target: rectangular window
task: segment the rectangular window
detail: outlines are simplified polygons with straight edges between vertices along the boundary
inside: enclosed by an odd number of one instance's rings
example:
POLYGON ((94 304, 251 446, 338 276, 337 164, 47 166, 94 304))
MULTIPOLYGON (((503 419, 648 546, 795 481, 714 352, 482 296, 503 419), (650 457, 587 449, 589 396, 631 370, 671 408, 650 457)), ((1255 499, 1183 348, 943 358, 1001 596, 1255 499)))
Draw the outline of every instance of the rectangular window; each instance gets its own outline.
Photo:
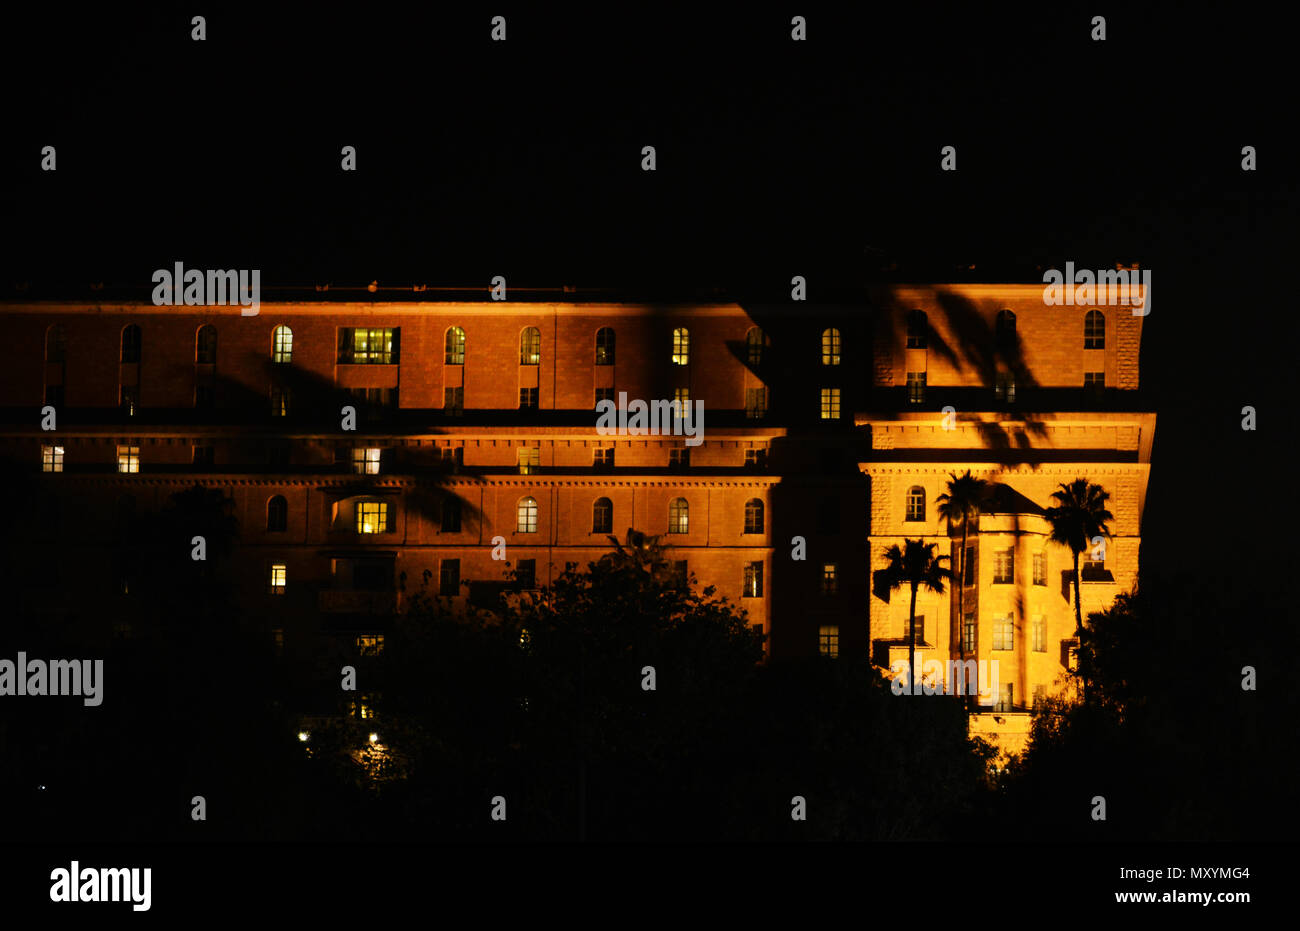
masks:
MULTIPOLYGON (((925 638, 925 615, 918 614, 915 618, 915 635, 917 644, 923 644, 927 642, 925 638)), ((903 618, 903 625, 904 632, 903 636, 904 640, 908 640, 911 636, 909 626, 911 622, 910 618, 903 618)))
POLYGON ((214 465, 215 457, 215 448, 210 444, 201 444, 193 446, 192 450, 193 454, 193 466, 201 468, 210 468, 214 465))
POLYGON ((688 560, 677 560, 673 562, 673 581, 674 585, 678 590, 683 591, 687 590, 689 583, 688 560))
POLYGON ((286 417, 290 414, 291 393, 289 388, 281 386, 273 386, 271 390, 271 413, 273 417, 286 417))
POLYGON ((452 496, 444 499, 442 506, 440 529, 442 533, 461 533, 462 510, 460 497, 452 496))
POLYGON ((389 502, 373 501, 359 501, 356 505, 356 532, 360 534, 374 534, 392 532, 393 508, 389 502))
POLYGON ((977 570, 977 546, 971 545, 967 547, 965 559, 963 567, 963 583, 968 586, 976 584, 977 570))
POLYGON ((763 562, 750 562, 744 568, 744 583, 742 597, 750 597, 757 598, 763 596, 763 562))
POLYGON ((398 364, 400 360, 399 346, 400 340, 400 328, 339 328, 339 354, 338 363, 343 364, 398 364))
POLYGON ((673 469, 683 470, 689 468, 690 462, 690 449, 687 447, 674 447, 669 450, 669 467, 673 469))
POLYGON ((140 454, 138 446, 127 446, 119 445, 117 449, 118 473, 138 473, 140 469, 140 454))
POLYGON ((355 638, 358 652, 360 656, 376 656, 381 654, 383 650, 384 638, 382 634, 375 634, 371 635, 360 635, 355 638))
POLYGON ((125 416, 130 417, 134 417, 138 411, 139 403, 139 387, 136 385, 122 385, 120 388, 120 407, 125 416))
POLYGON ((1001 687, 998 699, 994 707, 994 712, 1005 713, 1009 713, 1013 710, 1014 704, 1014 687, 1011 683, 1001 687))
POLYGON ((838 641, 839 629, 837 625, 820 625, 819 630, 819 652, 821 656, 838 657, 838 641))
POLYGON ((536 559, 518 559, 516 566, 516 584, 520 590, 532 590, 536 588, 536 559))
POLYGON ((444 413, 453 416, 459 416, 463 414, 464 408, 464 386, 444 387, 444 413))
POLYGON ((200 384, 195 386, 195 405, 196 409, 205 410, 211 410, 215 405, 215 398, 214 387, 209 384, 200 384))
POLYGON ((994 584, 1014 584, 1014 547, 1003 550, 995 551, 994 584))
POLYGON ((1033 687, 1033 709, 1039 709, 1045 704, 1046 692, 1046 688, 1042 685, 1033 687))
POLYGON ((64 403, 64 386, 61 384, 57 385, 45 385, 44 404, 57 408, 63 407, 64 403))
POLYGON ((614 465, 614 455, 615 451, 613 447, 607 448, 598 448, 593 450, 593 466, 597 468, 612 468, 614 465))
POLYGON ((519 408, 522 410, 537 410, 539 406, 539 388, 535 387, 529 388, 521 388, 519 392, 519 408))
POLYGON ((455 597, 460 594, 460 559, 442 559, 439 568, 439 596, 455 597))
POLYGON ((907 392, 909 404, 924 404, 927 381, 927 372, 907 372, 907 392))
POLYGON ((351 449, 351 461, 352 471, 356 474, 364 474, 368 475, 379 474, 382 455, 382 448, 358 448, 351 449))
POLYGON ((1105 386, 1105 373, 1104 372, 1088 372, 1084 374, 1084 388, 1089 394, 1096 395, 1100 394, 1105 386))
POLYGON ((975 614, 967 614, 963 628, 963 632, 962 639, 963 649, 966 654, 973 654, 976 652, 977 636, 977 623, 975 614))
POLYGON ((840 403, 841 397, 839 388, 822 388, 820 402, 820 417, 824 420, 835 420, 840 418, 840 403))
POLYGON ((766 387, 746 388, 746 417, 750 419, 760 419, 766 416, 767 410, 767 392, 766 387))
POLYGON ((825 596, 833 596, 837 594, 838 590, 837 564, 833 563, 823 563, 822 582, 822 594, 825 596))
POLYGON ((1032 619, 1031 629, 1032 639, 1032 648, 1034 652, 1046 652, 1046 627, 1044 615, 1034 615, 1032 619))
POLYGON ((996 651, 1010 651, 1014 649, 1014 623, 1012 615, 1008 614, 994 619, 993 644, 992 649, 996 651))
POLYGON ((270 593, 280 595, 285 593, 287 578, 287 567, 283 564, 273 564, 270 568, 270 593))
POLYGON ((689 388, 684 387, 674 388, 674 416, 684 420, 683 415, 689 410, 690 400, 689 388))
POLYGON ((1033 556, 1033 585, 1044 586, 1047 584, 1047 558, 1045 553, 1035 553, 1033 556))
POLYGON ((1014 403, 1016 398, 1016 383, 1014 374, 1006 373, 999 373, 997 377, 995 391, 995 397, 999 402, 1010 403, 1014 403))
POLYGON ((60 446, 46 445, 42 445, 42 470, 45 472, 63 472, 64 451, 64 447, 60 446))
POLYGON ((597 407, 603 401, 608 401, 616 404, 615 389, 611 387, 607 388, 595 388, 595 399, 597 407))
POLYGON ((757 471, 761 471, 767 467, 767 449, 763 448, 761 449, 746 449, 744 452, 744 464, 746 469, 757 471))
POLYGON ((536 447, 521 447, 517 449, 517 461, 519 474, 534 474, 538 471, 540 462, 540 449, 536 447))

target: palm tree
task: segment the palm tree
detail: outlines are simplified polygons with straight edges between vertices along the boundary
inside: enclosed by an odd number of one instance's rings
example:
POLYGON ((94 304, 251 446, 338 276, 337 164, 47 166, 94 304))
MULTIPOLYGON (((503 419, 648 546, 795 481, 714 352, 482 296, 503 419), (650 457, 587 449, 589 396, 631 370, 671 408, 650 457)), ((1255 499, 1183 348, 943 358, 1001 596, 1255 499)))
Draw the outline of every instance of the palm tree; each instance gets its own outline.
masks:
POLYGON ((909 688, 914 689, 915 667, 915 632, 916 602, 918 589, 923 587, 938 594, 944 594, 944 580, 952 577, 951 571, 939 565, 947 556, 934 556, 938 543, 925 543, 922 539, 913 540, 905 538, 903 549, 895 544, 884 551, 883 555, 887 562, 884 572, 886 581, 891 591, 908 585, 911 593, 909 620, 909 666, 908 678, 909 688))
POLYGON ((971 522, 977 518, 990 492, 989 483, 983 479, 974 478, 968 468, 960 478, 951 472, 947 487, 948 491, 936 498, 937 514, 948 522, 949 527, 959 524, 961 528, 961 544, 959 552, 960 559, 954 583, 957 589, 959 606, 957 628, 957 638, 961 658, 964 662, 964 587, 968 533, 971 522))
POLYGON ((1076 619, 1076 635, 1081 645, 1083 628, 1080 594, 1080 580, 1079 557, 1091 544, 1092 539, 1098 535, 1108 538, 1112 535, 1105 523, 1115 518, 1105 506, 1110 495, 1099 485, 1089 483, 1086 478, 1078 478, 1069 484, 1062 483, 1051 497, 1058 503, 1046 510, 1045 516, 1052 528, 1051 541, 1070 548, 1073 558, 1073 583, 1076 619))

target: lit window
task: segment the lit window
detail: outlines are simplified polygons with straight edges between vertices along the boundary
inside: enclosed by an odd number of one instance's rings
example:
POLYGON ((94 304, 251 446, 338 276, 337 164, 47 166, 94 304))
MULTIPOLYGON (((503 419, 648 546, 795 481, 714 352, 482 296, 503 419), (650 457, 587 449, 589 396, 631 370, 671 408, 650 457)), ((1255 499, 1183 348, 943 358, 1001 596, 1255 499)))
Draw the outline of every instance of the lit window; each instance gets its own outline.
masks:
POLYGON ((463 365, 465 360, 466 339, 464 330, 456 325, 446 330, 445 341, 445 365, 463 365))
POLYGON ((382 455, 382 448, 354 448, 351 452, 352 471, 357 474, 379 474, 382 455))
POLYGON ((517 462, 519 474, 534 474, 538 471, 540 462, 540 449, 536 447, 521 447, 517 449, 517 462))
POLYGON ((602 327, 596 332, 595 365, 613 365, 615 361, 615 333, 613 329, 608 327, 602 327))
POLYGON ((139 363, 141 359, 142 340, 140 327, 136 325, 128 325, 122 330, 121 339, 121 363, 139 363))
POLYGON ((593 511, 592 533, 612 533, 613 515, 611 499, 603 497, 594 501, 593 511))
POLYGON ((516 529, 518 533, 536 533, 538 523, 538 505, 536 499, 530 496, 520 499, 517 505, 517 525, 516 529))
POLYGON ((118 473, 138 473, 140 466, 140 454, 138 446, 130 446, 118 445, 117 450, 118 473))
POLYGON ((684 387, 674 388, 674 416, 679 419, 683 419, 689 414, 690 402, 689 388, 684 387))
POLYGON ((907 391, 909 403, 916 404, 924 403, 926 386, 927 386, 927 372, 907 372, 907 391))
POLYGON ((689 331, 685 328, 675 328, 673 332, 672 356, 671 360, 673 364, 685 366, 689 364, 689 331))
POLYGON ((757 598, 763 596, 763 565, 761 561, 747 563, 744 570, 744 579, 742 597, 750 597, 757 598))
POLYGON ((907 349, 923 349, 927 347, 928 339, 928 318, 924 311, 914 310, 907 315, 907 349))
POLYGON ((541 338, 539 329, 534 327, 527 327, 521 332, 520 347, 520 365, 539 365, 541 353, 541 338))
POLYGON ((668 533, 673 534, 685 534, 689 532, 689 505, 685 498, 673 498, 670 504, 668 533))
POLYGON ((753 327, 748 330, 746 336, 747 362, 750 368, 758 368, 762 366, 767 342, 766 334, 758 327, 753 327))
POLYGON ((914 486, 908 489, 906 500, 906 521, 925 521, 926 504, 925 493, 923 486, 914 486))
POLYGON ((521 388, 519 407, 522 410, 537 410, 539 406, 539 388, 535 387, 529 388, 521 388))
POLYGON ((1095 310, 1090 310, 1085 314, 1084 329, 1084 349, 1103 349, 1105 345, 1105 318, 1102 312, 1095 310))
POLYGON ((838 581, 837 564, 833 563, 823 563, 822 588, 822 593, 826 596, 832 596, 838 593, 838 581))
POLYGON ((839 365, 841 361, 841 338, 839 330, 835 328, 827 328, 822 333, 822 365, 831 366, 839 365))
POLYGON ((293 340, 293 335, 291 327, 280 325, 273 329, 273 362, 279 364, 286 364, 292 362, 293 340))
POLYGON ((275 564, 270 567, 270 594, 285 594, 287 579, 287 567, 283 564, 275 564))
POLYGON ((399 342, 400 338, 400 328, 340 328, 339 364, 398 364, 400 360, 399 342))
POLYGON ((820 625, 819 630, 819 649, 820 655, 834 658, 838 656, 838 647, 839 627, 835 625, 820 625))
POLYGON ((1014 623, 1012 615, 1008 614, 994 619, 993 640, 992 649, 996 651, 1010 651, 1014 649, 1014 623))
POLYGON ((392 526, 393 508, 389 502, 377 501, 359 501, 356 505, 356 532, 360 534, 375 534, 391 532, 392 526))
POLYGON ((464 386, 444 387, 444 413, 453 416, 459 416, 463 415, 464 407, 464 386))
POLYGON ((1032 635, 1032 648, 1034 652, 1046 652, 1046 627, 1044 615, 1035 615, 1032 619, 1031 629, 1032 635))
POLYGON ((47 328, 45 350, 45 361, 53 363, 61 363, 66 361, 66 332, 64 326, 60 324, 56 324, 47 328))
POLYGON ((287 528, 287 501, 283 496, 277 495, 272 497, 268 500, 267 509, 266 528, 267 532, 284 532, 287 528))
POLYGON ((745 503, 744 520, 744 534, 762 534, 764 530, 764 505, 760 499, 751 499, 745 503))
POLYGON ((1010 584, 1014 582, 1014 547, 994 552, 994 584, 1010 584))
POLYGON ((767 410, 767 392, 765 387, 746 388, 746 417, 750 419, 760 419, 766 416, 767 410))
POLYGON ((1047 558, 1045 553, 1035 553, 1033 556, 1033 585, 1044 586, 1047 584, 1047 558))
POLYGON ((821 388, 820 419, 831 420, 840 419, 840 388, 821 388))
POLYGON ((64 447, 60 446, 42 445, 42 468, 44 472, 63 472, 64 447))
POLYGON ((202 325, 197 331, 196 342, 196 364, 215 364, 217 349, 217 331, 214 325, 202 325))
POLYGON ((373 635, 361 635, 356 637, 356 644, 358 651, 361 656, 375 656, 379 655, 383 652, 384 642, 384 636, 381 634, 373 635))

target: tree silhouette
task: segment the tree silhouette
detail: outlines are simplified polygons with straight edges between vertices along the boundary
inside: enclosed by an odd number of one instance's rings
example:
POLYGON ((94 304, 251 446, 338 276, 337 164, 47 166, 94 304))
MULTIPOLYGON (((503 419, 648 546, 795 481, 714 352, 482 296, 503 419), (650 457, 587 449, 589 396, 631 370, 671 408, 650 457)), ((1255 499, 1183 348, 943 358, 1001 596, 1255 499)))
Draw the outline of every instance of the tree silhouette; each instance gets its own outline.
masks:
POLYGON ((973 477, 969 469, 959 478, 955 473, 951 473, 947 486, 948 491, 936 499, 938 515, 947 521, 950 530, 955 525, 961 525, 961 544, 959 552, 959 562, 954 583, 957 589, 958 601, 957 638, 961 660, 965 660, 963 623, 965 619, 964 608, 964 596, 968 531, 972 521, 977 519, 981 509, 989 495, 990 487, 987 481, 973 477))
POLYGON ((887 564, 884 570, 884 577, 891 591, 906 586, 910 587, 908 685, 912 689, 915 676, 915 612, 918 589, 922 587, 937 594, 944 594, 944 580, 953 578, 951 571, 939 565, 947 556, 934 556, 938 544, 905 538, 903 549, 896 544, 883 551, 887 564))
MULTIPOLYGON (((1080 579, 1079 556, 1089 547, 1095 536, 1111 537, 1107 522, 1115 518, 1105 506, 1110 495, 1099 485, 1089 483, 1086 478, 1078 478, 1069 484, 1062 483, 1051 496, 1058 504, 1046 509, 1045 516, 1052 528, 1050 540, 1070 549, 1073 560, 1073 584, 1076 619, 1076 636, 1082 645, 1083 621, 1080 597, 1080 579)), ((1087 699, 1087 683, 1085 679, 1083 695, 1087 699)))

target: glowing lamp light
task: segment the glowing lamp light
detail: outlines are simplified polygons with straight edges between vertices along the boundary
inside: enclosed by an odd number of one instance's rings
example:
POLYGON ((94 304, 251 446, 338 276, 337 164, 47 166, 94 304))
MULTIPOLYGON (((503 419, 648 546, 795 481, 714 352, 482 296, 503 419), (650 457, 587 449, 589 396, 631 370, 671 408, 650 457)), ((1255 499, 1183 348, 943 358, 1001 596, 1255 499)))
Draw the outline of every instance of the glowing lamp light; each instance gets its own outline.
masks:
POLYGON ((378 734, 373 732, 369 734, 369 743, 374 744, 378 742, 379 738, 378 734))
POLYGON ((310 734, 306 731, 300 731, 298 734, 298 739, 300 742, 304 742, 308 741, 310 734))

